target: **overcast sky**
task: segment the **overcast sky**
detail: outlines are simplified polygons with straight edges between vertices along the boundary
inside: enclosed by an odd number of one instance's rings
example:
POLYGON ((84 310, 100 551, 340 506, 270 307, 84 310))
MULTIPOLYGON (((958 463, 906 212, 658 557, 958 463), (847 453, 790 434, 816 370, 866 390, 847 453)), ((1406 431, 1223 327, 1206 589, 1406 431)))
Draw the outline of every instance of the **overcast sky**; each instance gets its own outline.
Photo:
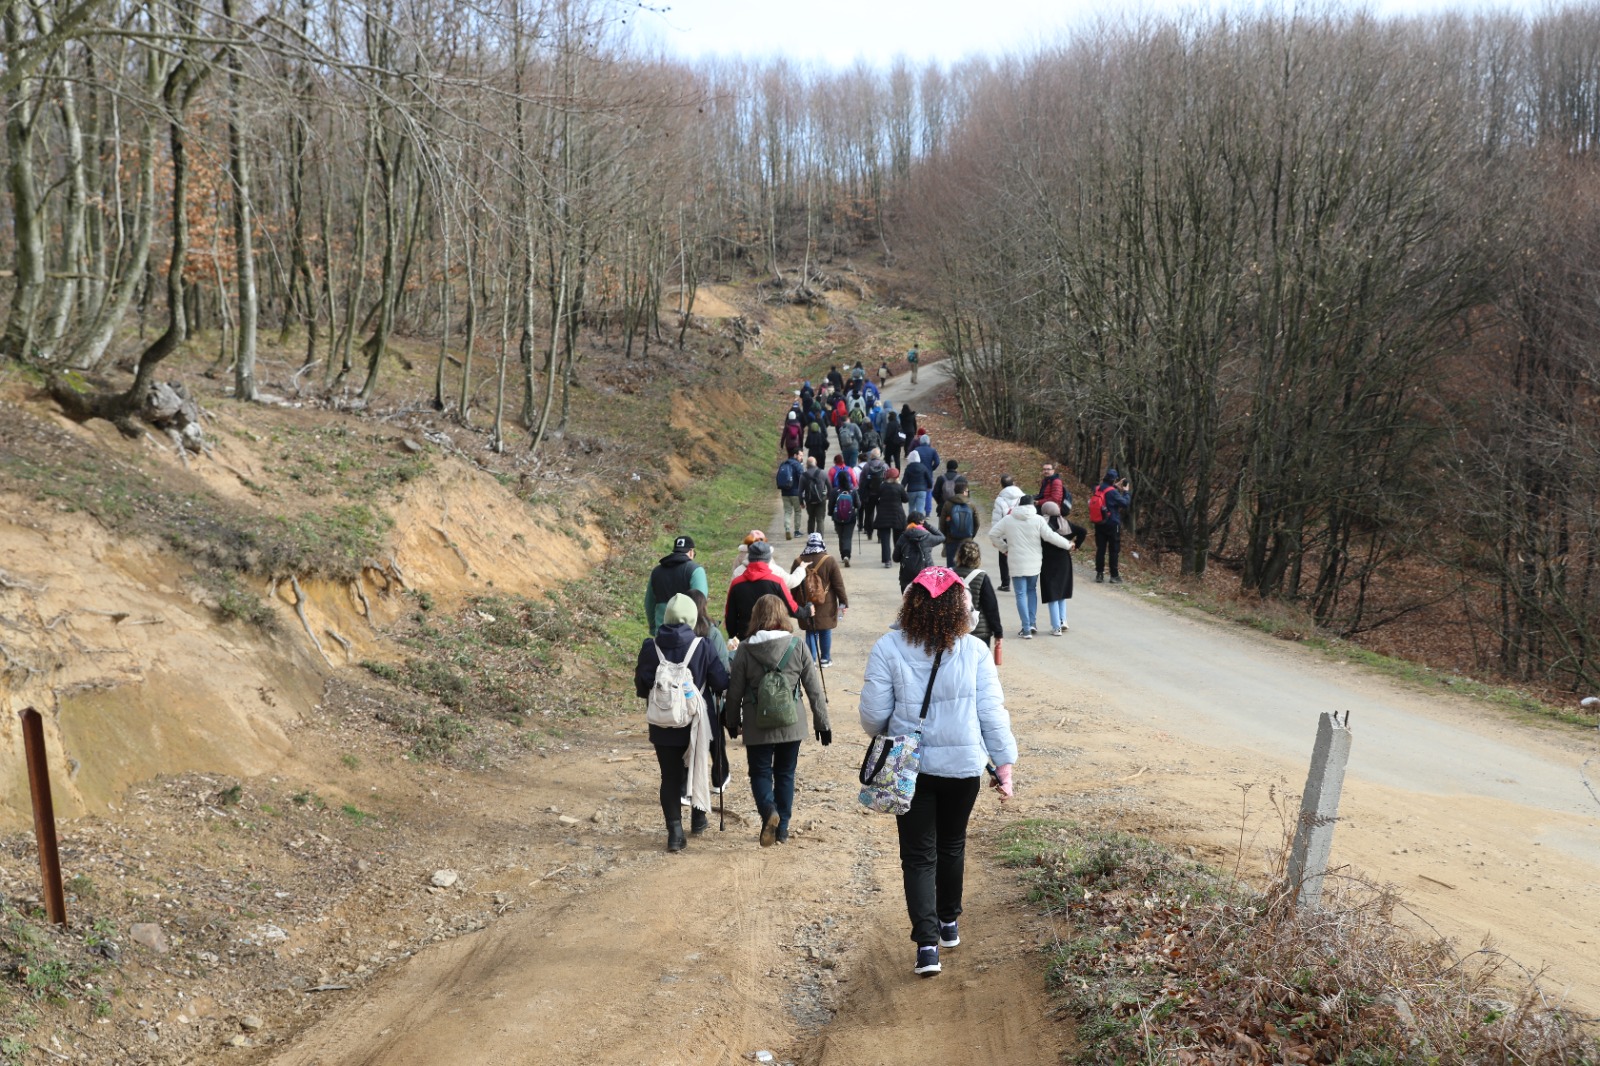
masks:
MULTIPOLYGON (((1027 53, 1087 20, 1128 10, 1131 5, 1098 0, 726 0, 649 0, 651 7, 668 7, 667 11, 636 13, 630 20, 648 38, 659 40, 671 53, 689 57, 714 54, 760 58, 781 53, 799 61, 817 61, 844 67, 861 58, 882 66, 903 52, 916 66, 933 59, 945 64, 976 54, 1027 53)), ((1527 6, 1519 3, 1485 3, 1480 0, 1371 0, 1370 9, 1383 15, 1527 6)), ((1142 9, 1156 14, 1196 9, 1197 4, 1165 0, 1147 0, 1142 9)), ((1254 10, 1259 4, 1198 5, 1202 10, 1254 10)))

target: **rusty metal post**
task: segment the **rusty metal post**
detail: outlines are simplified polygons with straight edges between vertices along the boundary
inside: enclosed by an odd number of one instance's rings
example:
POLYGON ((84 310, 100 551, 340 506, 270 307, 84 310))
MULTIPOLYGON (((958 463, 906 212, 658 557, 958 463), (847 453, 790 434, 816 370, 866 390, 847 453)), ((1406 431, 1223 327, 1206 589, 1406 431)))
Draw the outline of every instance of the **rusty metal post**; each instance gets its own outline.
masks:
POLYGON ((65 925, 67 921, 52 799, 46 755, 42 717, 38 711, 30 707, 20 712, 33 808, 45 907, 48 919, 52 924, 65 925))

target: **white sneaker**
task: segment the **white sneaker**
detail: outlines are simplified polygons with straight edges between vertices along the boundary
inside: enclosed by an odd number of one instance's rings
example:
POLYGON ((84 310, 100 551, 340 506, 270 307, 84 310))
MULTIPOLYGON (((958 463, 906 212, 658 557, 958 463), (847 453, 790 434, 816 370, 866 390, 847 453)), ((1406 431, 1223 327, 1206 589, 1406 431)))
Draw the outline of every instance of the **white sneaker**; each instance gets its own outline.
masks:
POLYGON ((1029 640, 1033 639, 1033 630, 1025 630, 1021 635, 1021 639, 1025 640, 1029 640))
POLYGON ((1053 628, 1051 632, 1053 636, 1058 636, 1062 635, 1063 629, 1059 626, 1053 628))

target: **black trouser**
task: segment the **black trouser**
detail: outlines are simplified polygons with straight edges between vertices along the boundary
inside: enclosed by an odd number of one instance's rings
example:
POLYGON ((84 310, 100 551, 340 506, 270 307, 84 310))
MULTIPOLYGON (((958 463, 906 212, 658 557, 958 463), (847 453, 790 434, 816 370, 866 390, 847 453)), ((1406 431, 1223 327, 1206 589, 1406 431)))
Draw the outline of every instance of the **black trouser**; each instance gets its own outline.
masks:
POLYGON ((849 559, 852 555, 852 543, 856 524, 854 518, 850 521, 841 523, 836 520, 834 524, 839 547, 838 554, 843 559, 849 559))
POLYGON ((667 823, 682 822, 681 797, 685 794, 687 786, 687 766, 685 760, 688 747, 670 747, 657 744, 655 749, 661 772, 659 800, 667 823))
POLYGON ((824 532, 824 520, 827 506, 825 501, 807 505, 807 534, 824 532))
POLYGON ((911 937, 920 947, 938 944, 940 922, 954 922, 962 912, 965 838, 968 821, 979 791, 980 777, 950 778, 919 774, 910 811, 896 818, 905 895, 912 928, 911 937))
POLYGON ((862 502, 862 528, 866 539, 871 540, 874 533, 873 525, 877 507, 876 498, 869 497, 862 502))
POLYGON ((890 563, 894 546, 904 528, 880 527, 878 531, 881 548, 881 561, 885 564, 890 563))
POLYGON ((1008 588, 1010 584, 1010 580, 1008 554, 1004 552, 998 553, 1000 579, 999 584, 1002 589, 1008 588))
POLYGON ((1108 523, 1103 522, 1094 524, 1096 546, 1095 551, 1095 568, 1097 576, 1106 572, 1107 556, 1109 552, 1109 572, 1112 577, 1120 577, 1118 565, 1120 546, 1120 523, 1108 523))

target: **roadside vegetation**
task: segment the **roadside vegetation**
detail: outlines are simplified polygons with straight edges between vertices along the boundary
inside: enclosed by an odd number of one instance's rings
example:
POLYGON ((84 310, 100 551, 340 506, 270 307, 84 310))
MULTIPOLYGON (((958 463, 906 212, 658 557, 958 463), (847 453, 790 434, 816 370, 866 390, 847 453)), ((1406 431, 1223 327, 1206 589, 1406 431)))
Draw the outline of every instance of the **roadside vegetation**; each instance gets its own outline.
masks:
POLYGON ((1046 951, 1053 985, 1064 1009, 1077 1023, 1077 1045, 1070 1061, 1087 1064, 1318 1063, 1368 1066, 1412 1064, 1592 1064, 1600 1061, 1600 1046, 1585 1022, 1549 1000, 1534 976, 1488 947, 1462 956, 1447 940, 1419 938, 1402 924, 1404 901, 1384 887, 1350 877, 1326 879, 1321 909, 1297 912, 1281 893, 1282 858, 1262 888, 1186 858, 1151 840, 1068 822, 1029 820, 1012 823, 998 834, 999 857, 1017 870, 1030 902, 1038 905, 1057 930, 1046 951))

